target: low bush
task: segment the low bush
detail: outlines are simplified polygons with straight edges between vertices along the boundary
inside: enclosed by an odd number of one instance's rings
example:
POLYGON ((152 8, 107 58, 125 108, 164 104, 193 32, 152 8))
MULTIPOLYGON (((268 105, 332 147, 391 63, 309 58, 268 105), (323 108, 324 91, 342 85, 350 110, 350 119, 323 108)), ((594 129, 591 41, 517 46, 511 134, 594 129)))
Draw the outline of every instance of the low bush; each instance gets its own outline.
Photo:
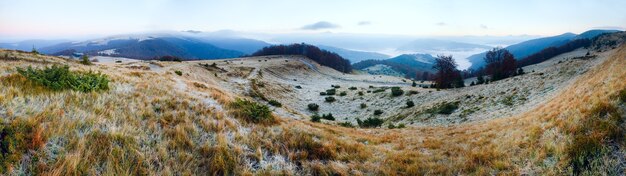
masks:
POLYGON ((340 126, 345 127, 353 128, 354 126, 352 123, 348 122, 343 122, 339 123, 340 126))
POLYGON ((336 89, 341 87, 338 85, 331 85, 332 87, 336 89))
POLYGON ((364 103, 361 103, 360 106, 361 109, 363 109, 367 107, 368 106, 364 103))
POLYGON ((359 91, 358 94, 359 96, 363 96, 364 95, 363 91, 359 91))
POLYGON ((399 87, 392 87, 391 90, 391 95, 394 96, 399 96, 403 94, 405 92, 399 87))
POLYGON ((336 93, 336 89, 330 89, 326 90, 326 95, 335 95, 336 93))
POLYGON ((389 130, 390 129, 395 129, 404 128, 406 127, 405 124, 401 123, 398 125, 397 126, 391 123, 388 125, 389 130))
POLYGON ((182 72, 178 70, 176 70, 175 73, 176 74, 180 76, 182 76, 182 72))
POLYGON ((384 112, 381 110, 375 110, 374 113, 374 115, 380 115, 384 112))
POLYGON ((327 95, 326 92, 320 92, 320 95, 323 96, 327 95))
POLYGON ((360 127, 365 128, 374 128, 382 126, 382 125, 384 122, 385 121, 379 118, 367 118, 366 120, 362 121, 361 120, 357 118, 357 122, 360 127))
POLYGON ((322 117, 317 114, 315 114, 311 116, 311 121, 314 122, 321 122, 322 117))
POLYGON ((86 92, 96 91, 103 90, 108 90, 108 83, 109 81, 106 75, 98 73, 88 72, 73 72, 69 70, 69 66, 60 66, 54 65, 51 67, 46 67, 42 69, 35 69, 29 66, 25 69, 21 68, 17 68, 18 73, 37 84, 41 85, 45 87, 56 91, 69 89, 77 91, 86 92))
POLYGON ((325 101, 330 103, 336 101, 336 99, 334 97, 330 96, 328 97, 327 98, 326 96, 325 101))
POLYGON ((355 87, 350 87, 349 90, 357 90, 357 88, 355 87))
POLYGON ((93 64, 89 59, 87 55, 83 55, 82 57, 81 55, 81 59, 80 63, 84 65, 91 65, 93 64))
POLYGON ((319 105, 318 105, 314 103, 311 103, 307 105, 308 109, 312 111, 317 111, 319 109, 319 105))
POLYGON ((346 96, 347 94, 347 92, 343 91, 338 95, 341 96, 346 96))
POLYGON ((329 114, 324 114, 323 113, 322 118, 327 120, 334 121, 335 119, 335 117, 331 114, 333 113, 327 113, 329 114))
POLYGON ((299 85, 295 86, 296 89, 301 89, 303 88, 299 85))
POLYGON ((279 102, 275 100, 269 100, 268 103, 273 106, 278 107, 282 107, 282 104, 279 102))
POLYGON ((268 106, 263 105, 246 99, 237 98, 236 100, 229 104, 232 109, 232 113, 236 116, 244 119, 244 120, 256 123, 271 123, 275 121, 274 117, 271 115, 271 111, 268 106))
POLYGON ((436 104, 435 106, 427 110, 428 113, 435 114, 449 114, 453 113, 457 108, 458 110, 459 104, 461 102, 456 101, 454 102, 444 102, 436 104))
POLYGON ((407 109, 408 108, 413 107, 415 105, 413 101, 409 100, 406 102, 407 109))
POLYGON ((414 90, 410 90, 409 93, 409 95, 414 95, 420 93, 418 91, 414 90))

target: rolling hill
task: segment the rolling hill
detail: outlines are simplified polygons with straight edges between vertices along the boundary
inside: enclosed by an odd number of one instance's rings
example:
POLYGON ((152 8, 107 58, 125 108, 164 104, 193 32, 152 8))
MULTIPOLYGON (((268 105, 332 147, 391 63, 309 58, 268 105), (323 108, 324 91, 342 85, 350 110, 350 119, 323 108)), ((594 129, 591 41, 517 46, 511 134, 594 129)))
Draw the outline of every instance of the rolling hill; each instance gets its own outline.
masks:
POLYGON ((396 76, 399 75, 396 73, 401 73, 403 77, 416 78, 416 73, 427 72, 433 72, 433 66, 435 59, 432 55, 428 54, 404 54, 399 56, 388 59, 382 60, 366 60, 356 63, 352 65, 354 69, 364 70, 369 72, 371 74, 384 74, 396 76), (369 68, 371 67, 375 67, 377 69, 369 68), (394 71, 387 70, 385 69, 391 69, 394 71), (378 65, 386 65, 382 67, 378 65))
POLYGON ((350 60, 351 63, 356 63, 365 60, 381 60, 390 58, 390 56, 384 54, 373 52, 358 51, 345 49, 336 47, 321 45, 316 45, 321 49, 322 49, 333 52, 338 54, 344 58, 350 60))
MULTIPOLYGON (((578 39, 585 38, 589 39, 604 33, 608 33, 617 32, 617 30, 592 30, 582 33, 579 35, 572 33, 565 33, 560 35, 529 40, 527 41, 505 47, 508 50, 514 55, 516 59, 520 59, 530 55, 538 52, 546 48, 551 47, 557 47, 565 44, 573 40, 578 39)), ((485 53, 476 54, 471 56, 467 58, 472 64, 470 68, 473 69, 477 69, 485 65, 484 59, 486 51, 485 53)))

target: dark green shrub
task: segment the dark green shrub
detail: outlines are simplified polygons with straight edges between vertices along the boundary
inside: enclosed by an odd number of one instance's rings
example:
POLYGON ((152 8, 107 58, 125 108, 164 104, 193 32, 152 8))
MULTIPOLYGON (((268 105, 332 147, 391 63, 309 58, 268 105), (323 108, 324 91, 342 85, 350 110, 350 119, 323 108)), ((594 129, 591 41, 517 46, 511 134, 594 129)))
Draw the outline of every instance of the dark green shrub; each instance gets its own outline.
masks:
POLYGON ((412 81, 412 87, 416 87, 417 85, 415 81, 412 81))
POLYGON ((109 81, 106 75, 98 73, 88 72, 71 72, 68 65, 62 66, 53 65, 52 67, 46 67, 42 69, 34 69, 30 66, 25 69, 17 68, 18 73, 35 83, 56 91, 61 90, 71 89, 76 91, 87 92, 102 90, 108 90, 108 83, 109 81))
POLYGON ((383 88, 379 88, 381 89, 377 89, 372 92, 374 93, 384 92, 386 90, 383 88))
POLYGON ((332 85, 332 87, 336 89, 341 87, 338 85, 332 85))
POLYGON ((178 70, 176 70, 175 73, 176 74, 180 76, 182 76, 182 72, 178 70))
POLYGON ((83 55, 82 57, 81 55, 81 59, 80 63, 84 65, 92 65, 92 63, 89 59, 87 55, 83 55))
POLYGON ((327 120, 334 121, 335 119, 335 117, 330 113, 326 114, 324 114, 323 113, 322 118, 327 120))
POLYGON ((333 102, 337 100, 333 97, 331 96, 330 96, 328 97, 326 97, 325 100, 327 102, 333 102))
POLYGON ((320 95, 323 96, 327 95, 326 92, 320 92, 320 95))
POLYGON ((380 115, 384 112, 381 110, 375 110, 374 113, 374 115, 380 115))
POLYGON ((330 89, 326 90, 326 95, 335 95, 336 93, 336 89, 330 89))
POLYGON ((357 90, 357 88, 355 87, 350 87, 349 90, 357 90))
POLYGON ((409 108, 414 106, 415 105, 413 101, 409 100, 406 102, 407 107, 409 108))
POLYGON ((367 107, 368 106, 364 103, 361 103, 360 106, 361 109, 363 109, 367 107))
POLYGON ((268 103, 273 106, 278 107, 282 107, 282 104, 279 102, 275 100, 269 100, 268 103))
POLYGON ((414 95, 420 93, 418 91, 414 90, 410 90, 409 93, 409 95, 414 95))
POLYGON ((403 123, 401 123, 395 128, 404 128, 407 126, 403 123))
POLYGON ((317 111, 319 109, 319 105, 318 105, 314 103, 311 103, 307 105, 308 109, 312 111, 317 111))
POLYGON ((359 91, 358 94, 359 96, 363 96, 365 94, 361 91, 359 91))
POLYGON ((303 88, 299 85, 298 85, 296 86, 295 87, 295 88, 300 89, 301 89, 303 88))
POLYGON ((339 123, 340 126, 345 127, 353 128, 354 127, 352 123, 348 122, 343 122, 339 123))
POLYGON ((346 96, 347 94, 347 92, 343 91, 338 95, 342 96, 346 96))
POLYGON ((315 114, 311 116, 311 121, 314 122, 320 122, 322 118, 323 117, 318 116, 320 115, 315 114))
POLYGON ((461 103, 457 101, 455 102, 444 102, 437 104, 433 107, 427 110, 428 113, 435 114, 449 114, 453 113, 457 108, 458 110, 458 104, 461 103))
POLYGON ((401 89, 399 88, 401 87, 393 87, 392 86, 391 91, 392 96, 399 96, 403 94, 405 92, 401 89))
POLYGON ((385 121, 379 118, 367 118, 366 120, 362 121, 361 120, 357 118, 357 122, 360 127, 365 128, 372 128, 380 127, 384 122, 385 121))
POLYGON ((268 106, 264 105, 245 99, 238 98, 229 105, 234 109, 233 112, 236 116, 255 123, 265 123, 274 122, 274 118, 271 114, 271 111, 268 106))

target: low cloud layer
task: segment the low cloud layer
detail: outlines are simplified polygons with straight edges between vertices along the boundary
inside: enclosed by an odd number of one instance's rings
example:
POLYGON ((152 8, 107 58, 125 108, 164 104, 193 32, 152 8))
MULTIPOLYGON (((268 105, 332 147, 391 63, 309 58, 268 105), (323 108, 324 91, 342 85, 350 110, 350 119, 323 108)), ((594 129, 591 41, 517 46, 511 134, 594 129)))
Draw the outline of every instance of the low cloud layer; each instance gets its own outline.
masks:
POLYGON ((300 28, 300 29, 307 30, 313 30, 328 29, 339 28, 340 26, 336 24, 331 23, 326 21, 320 21, 315 23, 307 25, 306 25, 300 28))

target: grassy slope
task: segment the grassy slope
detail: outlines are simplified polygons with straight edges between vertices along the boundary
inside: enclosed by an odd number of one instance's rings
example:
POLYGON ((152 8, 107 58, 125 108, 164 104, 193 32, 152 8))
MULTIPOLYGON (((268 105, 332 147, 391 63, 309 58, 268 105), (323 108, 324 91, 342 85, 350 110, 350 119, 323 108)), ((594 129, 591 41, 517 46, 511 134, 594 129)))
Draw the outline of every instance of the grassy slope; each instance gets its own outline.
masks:
MULTIPOLYGON (((6 51, 1 51, 0 56, 8 52, 10 57, 18 57, 18 61, 1 60, 0 65, 0 113, 3 129, 14 129, 12 135, 16 144, 9 152, 15 160, 0 162, 3 172, 15 174, 45 173, 50 175, 91 174, 123 175, 128 174, 258 174, 356 174, 409 175, 424 174, 445 174, 450 175, 462 173, 477 174, 565 174, 574 172, 571 159, 598 148, 603 149, 600 155, 586 157, 594 160, 592 169, 599 171, 615 171, 617 158, 609 153, 623 154, 624 142, 610 135, 623 126, 623 122, 614 122, 624 117, 609 107, 618 107, 617 92, 626 88, 626 47, 621 47, 613 57, 581 77, 571 86, 563 90, 560 95, 535 109, 515 116, 446 127, 424 127, 392 130, 376 129, 362 130, 281 118, 277 124, 263 125, 246 122, 228 111, 236 111, 229 104, 237 96, 207 81, 220 79, 211 74, 207 76, 189 75, 178 76, 171 72, 157 73, 113 65, 82 66, 73 61, 6 51), (109 92, 80 93, 72 91, 52 92, 32 84, 20 76, 15 75, 15 67, 50 65, 41 60, 70 64, 73 69, 102 71, 112 79, 109 92), (213 99, 221 105, 222 110, 207 106, 205 98, 213 99), (606 120, 609 125, 588 123, 590 119, 606 120), (205 97, 189 94, 190 90, 204 93, 205 97), (181 82, 188 91, 179 91, 181 82)), ((181 67, 182 71, 192 70, 181 67)))

